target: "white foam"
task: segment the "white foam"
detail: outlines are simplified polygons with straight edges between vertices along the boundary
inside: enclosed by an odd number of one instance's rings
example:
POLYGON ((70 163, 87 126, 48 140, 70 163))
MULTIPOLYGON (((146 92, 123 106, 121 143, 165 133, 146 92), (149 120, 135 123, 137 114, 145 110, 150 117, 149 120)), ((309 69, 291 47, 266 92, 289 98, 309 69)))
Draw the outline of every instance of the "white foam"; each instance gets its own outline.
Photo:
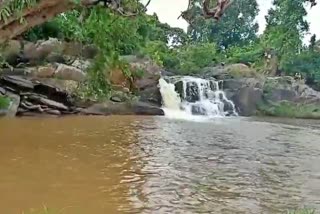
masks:
POLYGON ((237 116, 234 105, 231 101, 227 99, 224 92, 219 89, 219 81, 209 80, 193 77, 187 76, 182 77, 171 77, 167 81, 162 78, 159 81, 160 92, 162 96, 163 104, 163 109, 167 118, 183 119, 201 121, 206 121, 209 119, 220 117, 224 117, 228 115, 237 116), (177 93, 175 89, 175 85, 178 81, 182 81, 182 87, 181 96, 177 93), (229 105, 228 111, 225 111, 225 104, 229 105), (191 83, 193 87, 191 90, 191 83))

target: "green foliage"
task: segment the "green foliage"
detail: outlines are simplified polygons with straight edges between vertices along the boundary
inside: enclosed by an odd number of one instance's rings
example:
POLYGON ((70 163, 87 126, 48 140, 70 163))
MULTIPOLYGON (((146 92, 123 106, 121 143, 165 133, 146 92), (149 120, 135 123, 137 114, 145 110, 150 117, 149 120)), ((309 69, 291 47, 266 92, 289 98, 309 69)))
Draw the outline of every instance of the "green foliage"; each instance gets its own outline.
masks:
POLYGON ((259 114, 270 116, 284 117, 289 118, 294 118, 315 119, 320 119, 320 110, 319 106, 311 104, 304 104, 292 103, 288 101, 283 101, 279 103, 275 103, 261 104, 258 106, 259 112, 259 114))
MULTIPOLYGON (((10 1, 5 1, 1 7, 0 10, 0 22, 4 22, 6 23, 10 17, 15 17, 13 16, 21 17, 21 13, 23 9, 34 6, 37 2, 37 0, 14 0, 10 1)), ((25 21, 21 18, 20 21, 21 22, 25 21)))
POLYGON ((281 63, 282 58, 294 55, 298 53, 302 48, 302 39, 309 29, 309 26, 307 22, 304 18, 307 14, 303 4, 307 0, 275 0, 273 3, 275 7, 270 9, 267 17, 266 18, 267 24, 265 32, 262 39, 263 43, 265 47, 274 49, 277 53, 281 63))
POLYGON ((234 46, 235 47, 230 47, 227 51, 227 62, 230 63, 240 63, 249 64, 254 67, 257 67, 261 65, 264 54, 264 48, 260 45, 261 44, 257 42, 252 44, 251 44, 244 47, 234 46))
MULTIPOLYGON (((242 46, 247 45, 256 40, 257 36, 258 26, 255 19, 259 12, 258 7, 256 0, 238 0, 233 2, 219 22, 212 19, 205 20, 199 17, 201 10, 198 3, 193 5, 194 15, 192 15, 194 20, 193 24, 189 27, 188 31, 190 35, 194 41, 203 42, 207 42, 216 43, 218 47, 222 49, 226 49, 231 46, 242 46)), ((199 3, 203 1, 195 0, 199 3)))
POLYGON ((177 50, 177 57, 180 61, 178 68, 178 70, 180 70, 187 73, 195 73, 201 68, 208 66, 212 64, 216 61, 217 52, 216 45, 213 43, 196 43, 186 46, 182 47, 178 52, 177 50))
POLYGON ((6 97, 0 96, 0 109, 7 109, 9 107, 10 103, 10 99, 6 97))

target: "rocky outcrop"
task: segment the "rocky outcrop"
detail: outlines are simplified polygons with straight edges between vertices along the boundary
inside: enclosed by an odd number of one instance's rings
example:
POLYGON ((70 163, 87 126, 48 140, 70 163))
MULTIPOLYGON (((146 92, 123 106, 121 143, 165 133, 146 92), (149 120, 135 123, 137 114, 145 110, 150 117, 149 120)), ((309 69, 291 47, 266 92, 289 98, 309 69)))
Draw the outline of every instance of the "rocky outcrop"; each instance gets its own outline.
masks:
POLYGON ((203 68, 201 72, 201 76, 204 78, 214 78, 217 80, 233 79, 246 78, 257 77, 258 75, 255 70, 251 68, 244 64, 239 63, 237 64, 223 65, 211 67, 207 67, 203 68))
POLYGON ((294 79, 294 78, 286 76, 282 77, 251 78, 232 79, 228 79, 224 80, 224 89, 226 92, 227 97, 233 101, 236 107, 239 114, 245 116, 251 116, 257 114, 262 108, 276 106, 283 102, 287 102, 293 105, 311 105, 309 104, 320 105, 320 92, 314 90, 302 82, 294 79))
MULTIPOLYGON (((125 88, 129 88, 133 91, 140 97, 140 101, 144 102, 148 102, 156 105, 161 107, 161 95, 158 87, 158 83, 161 76, 162 71, 161 67, 160 67, 151 60, 147 58, 142 58, 131 55, 126 56, 122 56, 121 59, 128 63, 132 74, 132 79, 125 78, 124 74, 120 75, 118 71, 117 76, 116 73, 111 76, 115 77, 119 77, 117 79, 123 81, 118 81, 117 84, 122 84, 125 88)), ((114 77, 110 79, 115 79, 114 77)), ((114 82, 116 81, 111 81, 114 82)))
POLYGON ((76 113, 77 111, 71 96, 66 91, 59 89, 59 88, 37 80, 32 80, 24 78, 17 76, 4 76, 0 78, 0 85, 2 89, 2 94, 10 99, 10 104, 6 116, 13 116, 17 115, 22 116, 30 113, 37 114, 52 114, 56 115, 71 114, 76 113))
POLYGON ((80 56, 87 59, 93 59, 97 53, 97 49, 95 47, 88 45, 84 45, 79 43, 75 43, 63 42, 58 40, 54 38, 50 38, 49 40, 40 40, 35 43, 29 42, 27 41, 9 40, 6 45, 2 51, 2 56, 10 65, 14 66, 20 63, 27 63, 32 65, 36 65, 45 62, 51 62, 66 63, 70 61, 70 57, 78 57, 80 56))
POLYGON ((0 70, 0 75, 9 75, 24 76, 38 78, 53 78, 63 80, 70 80, 78 82, 82 82, 86 80, 87 74, 82 70, 76 67, 63 64, 59 63, 53 63, 55 64, 50 64, 31 67, 19 68, 15 68, 11 69, 7 68, 0 70))
POLYGON ((6 109, 1 109, 0 114, 10 116, 33 116, 50 115, 59 116, 72 114, 95 115, 110 115, 114 114, 119 115, 164 115, 163 111, 160 107, 149 102, 131 101, 129 96, 126 93, 118 91, 113 93, 109 101, 99 103, 89 102, 83 105, 78 103, 72 95, 77 88, 77 82, 73 81, 41 78, 29 78, 18 76, 2 76, 0 79, 0 96, 5 97, 10 99, 10 106, 6 109))

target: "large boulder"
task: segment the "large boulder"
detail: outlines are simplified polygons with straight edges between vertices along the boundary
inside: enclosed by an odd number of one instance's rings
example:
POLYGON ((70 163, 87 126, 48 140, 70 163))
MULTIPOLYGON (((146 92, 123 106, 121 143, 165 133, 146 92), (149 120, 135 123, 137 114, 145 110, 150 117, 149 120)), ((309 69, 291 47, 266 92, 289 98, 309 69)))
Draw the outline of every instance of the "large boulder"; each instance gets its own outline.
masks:
POLYGON ((59 79, 66 80, 71 80, 75 81, 80 82, 84 81, 86 78, 86 73, 85 73, 81 70, 75 67, 66 65, 64 64, 58 64, 58 66, 54 73, 54 77, 59 79))
POLYGON ((246 65, 241 63, 236 63, 238 64, 222 65, 211 67, 207 67, 203 68, 201 73, 204 78, 214 78, 218 80, 220 80, 236 78, 236 79, 243 78, 257 77, 258 75, 255 70, 246 65))
POLYGON ((134 87, 139 90, 143 90, 149 87, 153 87, 157 85, 159 80, 161 76, 161 72, 162 70, 160 66, 159 66, 151 60, 147 58, 142 58, 135 56, 129 55, 131 56, 123 56, 122 59, 128 63, 129 63, 131 70, 135 77, 134 82, 134 87))
POLYGON ((263 96, 263 92, 261 89, 252 87, 245 86, 245 87, 240 88, 231 98, 235 105, 238 113, 243 116, 251 116, 257 113, 258 105, 262 102, 263 96))
POLYGON ((55 52, 62 53, 63 47, 62 42, 57 39, 53 38, 48 39, 50 40, 40 40, 36 42, 38 43, 27 42, 24 44, 23 57, 24 59, 33 63, 40 62, 38 61, 43 61, 53 52, 55 52))
POLYGON ((145 102, 151 103, 157 106, 161 106, 162 104, 162 99, 161 94, 158 86, 153 86, 139 92, 140 101, 145 102))

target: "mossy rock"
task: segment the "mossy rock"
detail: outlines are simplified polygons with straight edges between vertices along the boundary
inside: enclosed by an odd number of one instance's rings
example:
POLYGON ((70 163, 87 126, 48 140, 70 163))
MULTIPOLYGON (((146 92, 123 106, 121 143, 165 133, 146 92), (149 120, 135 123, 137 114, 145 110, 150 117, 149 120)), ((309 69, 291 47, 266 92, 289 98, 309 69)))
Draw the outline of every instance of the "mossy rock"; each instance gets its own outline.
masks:
POLYGON ((295 103, 288 101, 281 101, 283 102, 274 103, 270 102, 268 103, 260 104, 258 107, 259 113, 257 114, 262 115, 281 117, 293 118, 314 119, 320 119, 320 106, 315 104, 307 104, 295 103))

